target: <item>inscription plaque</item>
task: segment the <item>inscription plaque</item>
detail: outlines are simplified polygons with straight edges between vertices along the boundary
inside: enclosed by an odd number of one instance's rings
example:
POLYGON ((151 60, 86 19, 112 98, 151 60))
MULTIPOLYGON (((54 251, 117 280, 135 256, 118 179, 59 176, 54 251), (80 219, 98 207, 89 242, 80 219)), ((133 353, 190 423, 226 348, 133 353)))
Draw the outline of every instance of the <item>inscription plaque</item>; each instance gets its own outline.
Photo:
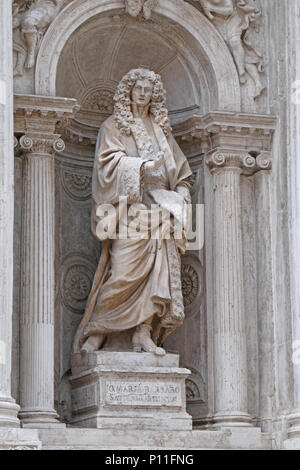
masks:
POLYGON ((134 381, 112 380, 107 380, 105 384, 105 405, 132 406, 148 406, 159 407, 163 406, 176 407, 182 407, 181 385, 175 381, 168 381, 159 383, 148 381, 134 381))

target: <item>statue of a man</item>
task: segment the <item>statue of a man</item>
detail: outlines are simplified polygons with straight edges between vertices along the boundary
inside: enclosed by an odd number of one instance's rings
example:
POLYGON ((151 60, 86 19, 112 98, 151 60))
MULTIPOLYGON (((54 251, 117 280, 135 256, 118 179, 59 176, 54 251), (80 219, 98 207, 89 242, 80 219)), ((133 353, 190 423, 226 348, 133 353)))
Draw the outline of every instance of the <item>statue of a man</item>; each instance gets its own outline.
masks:
POLYGON ((118 87, 114 98, 115 104, 114 115, 105 121, 100 129, 96 147, 92 189, 92 230, 97 239, 103 241, 102 252, 87 305, 85 314, 75 337, 73 351, 84 354, 97 350, 103 346, 107 337, 114 333, 132 332, 132 347, 135 352, 151 352, 163 356, 165 352, 161 345, 165 338, 181 324, 184 318, 184 309, 181 288, 180 265, 180 254, 185 251, 190 198, 190 186, 188 179, 192 174, 187 160, 172 135, 166 104, 166 96, 160 76, 148 69, 140 68, 131 71, 124 76, 118 87), (131 225, 138 228, 133 237, 127 235, 131 225))

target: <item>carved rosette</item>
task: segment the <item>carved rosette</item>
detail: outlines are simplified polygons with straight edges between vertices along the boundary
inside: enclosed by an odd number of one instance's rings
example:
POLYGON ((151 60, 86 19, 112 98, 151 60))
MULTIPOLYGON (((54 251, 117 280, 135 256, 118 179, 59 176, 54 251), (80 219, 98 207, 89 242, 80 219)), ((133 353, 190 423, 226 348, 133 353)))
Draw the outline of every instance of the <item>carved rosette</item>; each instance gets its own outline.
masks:
POLYGON ((95 88, 88 91, 88 92, 84 97, 82 101, 82 109, 90 110, 98 112, 102 114, 108 115, 112 115, 114 110, 114 103, 113 99, 114 95, 114 90, 104 87, 98 87, 100 88, 95 88))
POLYGON ((195 404, 204 404, 207 399, 207 387, 199 371, 189 365, 184 365, 190 369, 192 373, 186 380, 186 399, 188 405, 195 404))
POLYGON ((61 174, 62 184, 64 189, 68 196, 75 200, 80 201, 85 201, 90 199, 92 190, 92 175, 76 173, 73 171, 62 169, 61 174))
POLYGON ((190 255, 183 255, 181 261, 181 279, 183 299, 185 309, 185 313, 186 317, 190 317, 198 311, 202 293, 203 293, 203 269, 201 264, 199 260, 196 256, 190 255))
POLYGON ((192 401, 199 400, 200 398, 200 391, 197 385, 194 381, 190 379, 186 379, 186 398, 187 402, 192 401))
POLYGON ((62 265, 60 280, 60 292, 64 305, 73 312, 83 314, 87 300, 91 289, 96 266, 88 256, 81 254, 71 254, 66 257, 62 265))

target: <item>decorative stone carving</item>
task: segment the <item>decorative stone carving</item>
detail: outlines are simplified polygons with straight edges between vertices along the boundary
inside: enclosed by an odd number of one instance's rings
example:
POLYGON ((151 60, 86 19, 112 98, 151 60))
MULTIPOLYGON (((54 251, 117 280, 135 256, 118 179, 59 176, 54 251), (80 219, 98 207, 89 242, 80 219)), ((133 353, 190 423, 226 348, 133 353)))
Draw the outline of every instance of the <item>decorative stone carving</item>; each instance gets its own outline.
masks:
POLYGON ((263 58, 259 51, 252 45, 251 36, 253 29, 256 25, 258 20, 261 15, 261 11, 249 0, 197 0, 200 4, 204 13, 210 21, 214 24, 221 34, 226 42, 234 58, 239 74, 241 84, 246 83, 248 75, 253 81, 255 86, 253 97, 254 99, 260 96, 265 87, 262 83, 261 75, 264 70, 263 65, 263 58))
POLYGON ((148 20, 151 18, 152 10, 157 6, 158 2, 158 0, 125 0, 125 4, 126 12, 131 15, 131 16, 136 17, 141 13, 146 20, 148 20))
POLYGON ((193 315, 198 311, 202 293, 203 293, 203 269, 201 264, 199 260, 196 256, 188 254, 182 257, 181 266, 181 276, 183 299, 185 309, 185 313, 187 318, 193 315))
POLYGON ((272 142, 277 120, 275 116, 265 115, 256 116, 244 113, 236 113, 212 112, 204 116, 196 116, 189 119, 183 123, 174 126, 173 130, 178 139, 195 139, 200 141, 201 153, 207 154, 209 150, 214 149, 214 155, 210 155, 210 159, 213 159, 221 167, 225 162, 222 156, 224 152, 220 147, 221 143, 228 154, 237 152, 230 152, 230 149, 242 148, 241 155, 234 157, 241 161, 241 156, 245 156, 249 155, 257 160, 254 167, 252 159, 246 160, 246 164, 250 173, 260 170, 262 161, 269 161, 269 169, 271 166, 271 156, 272 142), (263 154, 263 158, 259 156, 263 154))
POLYGON ((198 400, 201 398, 200 393, 200 391, 196 383, 190 378, 189 377, 186 381, 186 396, 187 402, 191 401, 198 400))
POLYGON ((62 169, 61 174, 62 181, 63 187, 67 194, 73 199, 80 201, 84 201, 89 200, 91 196, 92 186, 92 179, 91 175, 75 173, 75 171, 65 170, 67 169, 62 169))
POLYGON ((182 278, 182 287, 184 302, 184 307, 188 306, 192 304, 196 297, 198 292, 199 284, 198 274, 192 266, 188 265, 183 265, 181 270, 182 278))
POLYGON ((109 116, 113 113, 114 105, 113 99, 114 93, 112 90, 104 88, 97 88, 90 91, 84 98, 82 102, 82 109, 86 109, 99 112, 105 115, 109 116))
POLYGON ((70 132, 73 136, 80 135, 82 143, 88 135, 95 143, 97 137, 97 133, 100 126, 107 118, 113 114, 114 107, 114 103, 113 99, 116 87, 114 82, 107 80, 85 90, 84 91, 79 98, 79 102, 81 107, 76 116, 76 121, 72 123, 69 129, 70 132))
POLYGON ((15 0, 13 3, 13 49, 16 55, 14 69, 14 76, 23 75, 25 69, 30 69, 34 66, 36 54, 42 39, 50 23, 52 22, 59 10, 60 6, 64 0, 15 0))
POLYGON ((79 254, 70 254, 65 260, 62 265, 60 290, 63 301, 67 308, 75 313, 83 313, 89 293, 91 289, 94 275, 96 267, 92 261, 86 256, 79 254))

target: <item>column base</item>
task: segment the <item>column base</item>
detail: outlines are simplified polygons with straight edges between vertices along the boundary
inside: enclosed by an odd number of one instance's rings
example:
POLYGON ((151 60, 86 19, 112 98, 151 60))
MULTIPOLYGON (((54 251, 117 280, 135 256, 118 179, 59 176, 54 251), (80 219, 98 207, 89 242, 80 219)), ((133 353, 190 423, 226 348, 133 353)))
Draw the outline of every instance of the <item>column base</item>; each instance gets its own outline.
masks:
POLYGON ((287 416, 287 420, 290 427, 288 430, 288 434, 289 438, 299 438, 300 440, 300 408, 296 408, 291 414, 287 416))
POLYGON ((19 413, 19 418, 20 416, 22 428, 29 428, 36 429, 41 428, 66 427, 65 423, 61 423, 57 414, 54 410, 52 411, 32 411, 23 411, 19 413))
POLYGON ((252 427, 253 425, 252 420, 249 414, 247 413, 241 412, 235 411, 237 412, 221 413, 216 413, 213 417, 213 427, 252 427))
POLYGON ((287 416, 287 421, 289 426, 290 426, 288 430, 288 439, 284 441, 283 446, 284 450, 300 450, 300 408, 296 408, 291 414, 287 416))
POLYGON ((20 409, 20 407, 16 404, 14 400, 5 398, 0 398, 0 427, 8 427, 13 428, 20 427, 20 422, 17 416, 20 409))

